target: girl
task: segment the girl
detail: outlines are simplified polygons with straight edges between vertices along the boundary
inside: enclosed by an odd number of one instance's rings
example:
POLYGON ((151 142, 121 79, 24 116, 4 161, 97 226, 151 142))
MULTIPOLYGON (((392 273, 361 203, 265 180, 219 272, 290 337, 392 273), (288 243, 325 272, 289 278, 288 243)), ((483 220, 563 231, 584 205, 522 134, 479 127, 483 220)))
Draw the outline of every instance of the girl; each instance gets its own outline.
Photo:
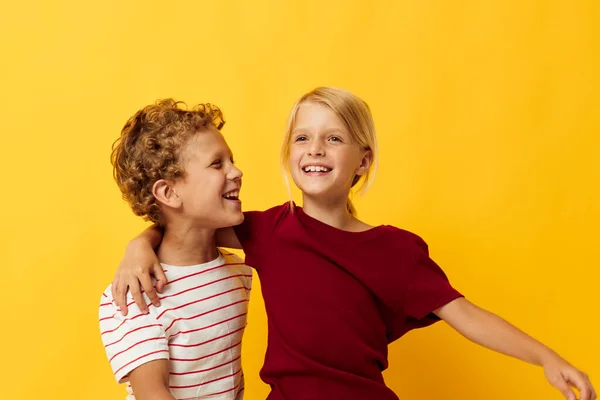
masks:
MULTIPOLYGON (((385 385, 382 375, 387 366, 387 345, 413 329, 427 326, 441 319, 472 341, 491 349, 543 367, 547 378, 569 400, 577 398, 569 386, 577 387, 583 400, 594 400, 596 396, 588 377, 551 350, 499 317, 472 304, 451 286, 443 271, 429 258, 427 244, 415 234, 387 225, 372 227, 357 219, 348 196, 352 187, 361 181, 368 186, 376 170, 377 150, 374 124, 367 104, 352 94, 336 88, 318 88, 301 97, 291 112, 282 149, 283 164, 302 193, 303 207, 297 207, 291 202, 260 212, 245 212, 245 222, 235 227, 219 230, 217 238, 218 246, 244 249, 247 264, 256 269, 260 277, 268 320, 268 347, 260 377, 271 386, 270 400, 289 399, 369 399, 396 400, 397 396, 385 385)), ((125 292, 130 289, 139 307, 146 307, 141 295, 139 283, 156 306, 160 300, 151 281, 151 274, 157 278, 158 293, 167 282, 152 250, 161 242, 161 232, 156 228, 150 228, 130 243, 113 285, 114 296, 122 310, 126 312, 125 292)))

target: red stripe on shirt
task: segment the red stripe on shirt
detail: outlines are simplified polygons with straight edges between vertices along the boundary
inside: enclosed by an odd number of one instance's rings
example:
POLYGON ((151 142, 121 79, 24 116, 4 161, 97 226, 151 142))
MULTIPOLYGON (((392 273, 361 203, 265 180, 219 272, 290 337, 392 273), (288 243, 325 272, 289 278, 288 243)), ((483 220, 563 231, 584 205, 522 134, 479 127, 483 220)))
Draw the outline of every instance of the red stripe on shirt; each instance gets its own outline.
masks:
POLYGON ((121 367, 117 370, 116 370, 114 374, 117 375, 118 372, 129 365, 145 357, 155 354, 164 352, 168 353, 168 350, 157 350, 159 351, 154 351, 141 356, 129 362, 121 367))
POLYGON ((160 300, 173 297, 190 291, 208 286, 212 284, 224 281, 230 279, 238 277, 252 277, 252 275, 240 274, 236 274, 238 275, 234 275, 219 279, 205 284, 187 289, 180 292, 169 295, 163 297, 159 297, 160 300))
POLYGON ((151 341, 165 339, 166 341, 166 336, 161 336, 163 337, 154 338, 150 338, 139 341, 135 343, 129 347, 113 355, 109 360, 111 363, 113 359, 118 356, 128 351, 134 347, 140 344, 151 341))
POLYGON ((166 313, 170 311, 178 310, 185 307, 205 301, 219 296, 239 290, 244 289, 246 289, 245 286, 241 286, 219 293, 190 302, 182 304, 178 306, 166 309, 161 312, 157 317, 157 319, 159 319, 166 313))
MULTIPOLYGON (((126 304, 127 307, 132 306, 130 305, 136 304, 135 300, 133 301, 132 301, 126 304)), ((152 303, 148 303, 147 302, 146 307, 150 308, 149 307, 153 306, 153 304, 152 303)))
POLYGON ((173 372, 170 372, 170 375, 177 375, 177 376, 193 374, 206 372, 225 366, 233 363, 241 358, 241 355, 236 358, 232 360, 222 364, 209 368, 205 369, 186 372, 177 373, 173 372))
MULTIPOLYGON (((233 388, 219 392, 218 392, 205 395, 202 395, 207 397, 214 396, 226 393, 232 391, 236 390, 241 385, 242 381, 241 379, 240 379, 236 386, 233 387, 233 388)), ((238 393, 238 395, 243 391, 243 387, 238 393)))
POLYGON ((236 330, 220 336, 206 341, 194 344, 176 344, 170 343, 169 346, 178 347, 182 347, 187 348, 192 347, 196 347, 221 339, 225 337, 230 336, 240 331, 244 330, 246 325, 245 325, 240 328, 236 330))
POLYGON ((193 276, 195 276, 208 272, 227 266, 234 265, 245 265, 245 263, 227 263, 212 268, 201 271, 178 278, 171 281, 167 282, 166 286, 175 282, 183 280, 193 276))
POLYGON ((221 377, 208 381, 200 383, 201 384, 182 386, 169 386, 169 388, 174 389, 184 389, 202 386, 211 383, 224 379, 234 376, 241 372, 241 370, 239 370, 235 372, 235 373, 221 377))
POLYGON ((185 331, 181 331, 170 335, 170 339, 172 339, 178 335, 181 334, 186 334, 210 328, 230 321, 244 316, 248 314, 246 312, 222 321, 203 327, 191 330, 185 331))
POLYGON ((107 333, 111 333, 117 330, 124 324, 128 321, 131 320, 138 318, 147 314, 139 314, 131 318, 127 318, 122 321, 120 325, 115 328, 111 330, 108 330, 100 333, 103 335, 107 333))
POLYGON ((239 341, 239 342, 233 345, 226 348, 210 354, 197 358, 192 359, 172 358, 170 359, 171 361, 188 362, 198 361, 207 358, 217 355, 224 352, 232 349, 240 345, 242 341, 239 341))
POLYGON ((110 319, 114 318, 115 314, 112 315, 112 316, 101 318, 100 317, 99 322, 110 319))
POLYGON ((174 319, 171 323, 166 329, 165 327, 165 332, 169 330, 173 325, 176 322, 182 320, 191 320, 223 309, 229 307, 233 306, 237 304, 245 302, 249 302, 249 300, 248 299, 244 299, 230 304, 213 309, 190 317, 185 317, 174 319))
POLYGON ((106 348, 119 342, 125 338, 128 335, 132 333, 146 328, 159 326, 157 327, 162 327, 162 324, 150 324, 152 325, 148 325, 137 328, 133 330, 129 331, 123 335, 120 339, 108 344, 104 346, 106 348))

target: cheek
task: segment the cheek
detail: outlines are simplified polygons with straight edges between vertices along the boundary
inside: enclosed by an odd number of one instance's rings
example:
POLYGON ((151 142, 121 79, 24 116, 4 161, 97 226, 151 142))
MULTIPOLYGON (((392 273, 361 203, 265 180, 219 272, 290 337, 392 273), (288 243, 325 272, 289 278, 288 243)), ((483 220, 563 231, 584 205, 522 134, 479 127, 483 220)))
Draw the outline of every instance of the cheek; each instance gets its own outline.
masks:
POLYGON ((289 157, 288 164, 292 164, 293 162, 298 160, 299 158, 299 152, 297 151, 292 150, 291 152, 290 150, 290 155, 289 157))
POLYGON ((301 153, 297 151, 292 151, 286 164, 288 164, 286 166, 293 172, 295 169, 295 165, 296 167, 299 163, 301 159, 301 153))

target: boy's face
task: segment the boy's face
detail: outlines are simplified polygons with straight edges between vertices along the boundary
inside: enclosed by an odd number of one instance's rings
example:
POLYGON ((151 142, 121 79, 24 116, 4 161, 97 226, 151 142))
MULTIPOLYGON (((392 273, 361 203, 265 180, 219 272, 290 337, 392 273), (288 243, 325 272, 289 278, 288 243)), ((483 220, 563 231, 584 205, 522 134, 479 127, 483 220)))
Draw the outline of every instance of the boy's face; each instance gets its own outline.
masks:
POLYGON ((244 219, 241 209, 241 203, 238 198, 241 185, 242 172, 233 163, 232 153, 222 135, 216 128, 211 127, 190 137, 181 154, 183 164, 186 170, 185 177, 176 181, 172 187, 182 201, 180 211, 182 216, 191 220, 203 227, 214 229, 239 225, 244 219))

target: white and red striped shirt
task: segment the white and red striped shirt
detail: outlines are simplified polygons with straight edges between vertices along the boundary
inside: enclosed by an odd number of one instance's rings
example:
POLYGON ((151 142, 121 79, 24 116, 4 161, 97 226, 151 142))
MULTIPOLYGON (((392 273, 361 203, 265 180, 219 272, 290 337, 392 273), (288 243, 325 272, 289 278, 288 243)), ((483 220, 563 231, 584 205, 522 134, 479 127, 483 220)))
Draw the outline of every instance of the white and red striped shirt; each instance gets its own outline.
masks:
POLYGON ((232 254, 221 252, 218 258, 208 263, 182 267, 162 264, 169 283, 160 295, 161 305, 155 308, 147 298, 149 313, 144 316, 128 294, 129 313, 125 318, 114 304, 110 285, 102 296, 99 313, 99 320, 102 339, 111 366, 118 383, 127 382, 128 400, 135 400, 127 375, 137 367, 152 360, 168 359, 170 370, 170 392, 177 399, 217 399, 238 400, 243 397, 244 382, 241 364, 241 341, 245 327, 252 279, 251 269, 238 257, 232 254))

